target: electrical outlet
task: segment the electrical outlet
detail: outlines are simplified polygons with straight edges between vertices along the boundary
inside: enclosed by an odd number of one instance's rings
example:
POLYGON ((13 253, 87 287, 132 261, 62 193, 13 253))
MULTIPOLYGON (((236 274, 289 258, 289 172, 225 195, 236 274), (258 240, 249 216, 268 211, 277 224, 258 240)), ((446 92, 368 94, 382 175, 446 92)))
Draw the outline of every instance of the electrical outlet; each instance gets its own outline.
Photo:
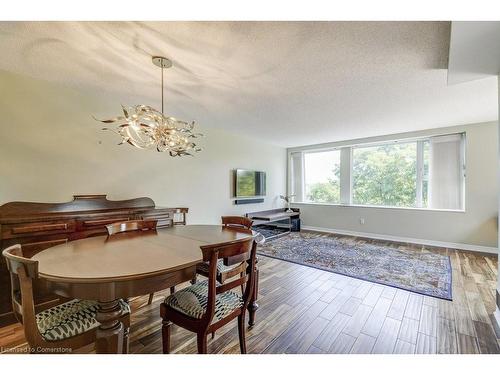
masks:
POLYGON ((359 221, 361 225, 364 225, 365 223, 365 219, 364 218, 360 218, 359 221))

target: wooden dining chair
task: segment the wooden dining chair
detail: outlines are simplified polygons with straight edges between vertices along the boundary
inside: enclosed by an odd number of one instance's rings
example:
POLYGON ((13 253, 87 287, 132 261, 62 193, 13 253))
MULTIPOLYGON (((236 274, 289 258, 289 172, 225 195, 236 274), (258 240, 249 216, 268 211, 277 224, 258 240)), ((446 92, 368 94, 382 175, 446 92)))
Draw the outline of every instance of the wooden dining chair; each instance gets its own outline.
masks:
MULTIPOLYGON (((136 231, 140 231, 157 230, 157 220, 131 220, 129 221, 119 222, 106 225, 108 236, 114 236, 122 233, 136 231)), ((148 305, 152 304, 154 293, 150 293, 148 300, 148 305)), ((174 293, 175 291, 175 287, 171 287, 169 292, 174 293)))
MULTIPOLYGON (((243 266, 239 264, 226 266, 222 260, 219 260, 217 264, 217 280, 219 283, 223 283, 227 280, 239 274, 241 275, 244 271, 243 266)), ((225 228, 233 228, 237 230, 240 229, 250 231, 252 226, 252 220, 245 217, 235 216, 222 216, 221 219, 222 223, 225 228)), ((196 265, 196 273, 203 276, 208 277, 209 271, 209 266, 207 262, 202 262, 196 265)), ((196 275, 193 282, 196 283, 196 275)), ((243 286, 242 291, 243 293, 243 286)))
POLYGON ((252 220, 246 217, 240 216, 222 216, 221 219, 222 223, 224 227, 231 227, 251 229, 253 222, 252 220))
MULTIPOLYGON (((14 245, 3 250, 2 255, 5 257, 11 280, 11 295, 14 314, 23 327, 27 342, 33 353, 43 353, 60 352, 65 349, 74 350, 95 342, 96 338, 96 330, 99 324, 95 317, 98 312, 98 301, 74 299, 37 313, 36 314, 33 296, 34 282, 38 277, 38 262, 24 257, 21 245, 14 245)), ((123 352, 128 352, 128 347, 130 320, 130 308, 126 302, 120 301, 123 313, 120 320, 125 326, 123 352)))
POLYGON ((255 240, 251 237, 225 244, 205 245, 200 247, 203 255, 203 260, 209 264, 209 272, 208 279, 198 282, 167 297, 160 307, 160 312, 162 319, 163 353, 170 353, 170 325, 175 324, 197 334, 198 353, 207 353, 207 334, 215 331, 234 319, 238 318, 238 326, 240 349, 242 354, 246 354, 245 331, 245 314, 254 289, 256 250, 255 240), (217 280, 217 266, 220 259, 227 265, 235 261, 246 265, 243 275, 236 279, 225 284, 220 284, 217 280), (242 285, 246 285, 245 290, 242 296, 231 290, 242 285), (240 262, 243 256, 244 261, 240 262))
MULTIPOLYGON (((219 283, 223 283, 227 280, 237 275, 243 275, 244 269, 244 265, 239 264, 226 266, 222 260, 219 260, 217 266, 217 280, 219 283)), ((236 230, 246 230, 250 232, 253 221, 245 217, 237 216, 222 216, 221 219, 222 223, 225 228, 232 228, 236 230)), ((193 279, 192 283, 196 283, 197 278, 197 274, 208 277, 209 267, 207 262, 202 262, 196 265, 196 273, 193 279)), ((241 287, 242 294, 244 291, 244 284, 241 287)), ((215 330, 212 334, 213 339, 215 336, 215 330)))

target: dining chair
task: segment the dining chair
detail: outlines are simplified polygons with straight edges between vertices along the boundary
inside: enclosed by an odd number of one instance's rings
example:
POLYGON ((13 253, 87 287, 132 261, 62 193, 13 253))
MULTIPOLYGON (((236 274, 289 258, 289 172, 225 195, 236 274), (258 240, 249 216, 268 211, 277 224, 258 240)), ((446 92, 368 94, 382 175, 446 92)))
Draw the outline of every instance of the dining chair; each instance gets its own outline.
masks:
MULTIPOLYGON (((217 264, 217 280, 219 283, 223 283, 227 280, 239 274, 243 275, 244 270, 243 265, 239 264, 228 266, 224 265, 224 261, 219 260, 217 264)), ((221 219, 223 227, 238 230, 251 230, 253 221, 245 217, 237 216, 222 216, 221 219)), ((196 271, 192 283, 196 283, 198 274, 207 277, 209 272, 209 267, 207 262, 202 262, 197 264, 196 271)), ((242 284, 241 288, 242 294, 244 291, 244 287, 242 284)), ((215 330, 212 334, 213 339, 215 336, 215 330)))
POLYGON ((175 324, 197 334, 197 340, 198 352, 202 354, 207 353, 207 334, 214 332, 234 319, 238 318, 238 326, 240 350, 242 354, 246 354, 245 331, 245 314, 254 289, 256 250, 256 244, 253 237, 237 240, 230 243, 200 246, 204 261, 208 263, 209 267, 208 279, 198 282, 167 297, 160 307, 160 314, 162 318, 163 353, 170 353, 170 333, 171 325, 175 324), (227 265, 235 261, 246 265, 244 274, 235 280, 222 284, 217 281, 217 266, 220 259, 227 265), (242 296, 231 290, 242 285, 247 285, 242 296))
MULTIPOLYGON (((157 220, 131 220, 129 221, 119 222, 106 225, 108 236, 114 236, 122 233, 136 231, 140 231, 157 230, 157 220)), ((154 293, 150 293, 148 300, 148 306, 152 303, 154 297, 154 293)), ((175 287, 171 287, 170 290, 171 294, 175 292, 175 287)))
MULTIPOLYGON (((96 341, 96 330, 99 324, 95 317, 98 312, 98 301, 74 299, 36 313, 33 296, 35 281, 38 277, 38 261, 24 257, 21 245, 14 245, 3 250, 2 254, 6 260, 7 267, 10 273, 12 302, 14 314, 23 327, 26 340, 32 353, 39 353, 64 352, 81 348, 96 341)), ((122 300, 120 302, 123 313, 119 320, 124 324, 125 329, 124 334, 123 353, 128 352, 128 347, 130 320, 130 306, 122 300)))
POLYGON ((221 218, 222 224, 226 227, 233 227, 251 229, 253 221, 250 219, 246 217, 240 216, 222 216, 221 218))
MULTIPOLYGON (((217 264, 217 281, 220 283, 224 283, 226 280, 244 272, 244 269, 242 265, 238 264, 228 266, 224 264, 223 260, 219 260, 217 264)), ((222 216, 221 219, 222 223, 225 228, 230 228, 247 230, 251 230, 252 224, 252 220, 245 217, 235 216, 222 216)), ((207 262, 202 262, 197 265, 195 273, 203 276, 208 277, 209 270, 209 266, 207 262)), ((196 281, 196 274, 195 276, 193 283, 197 282, 196 281)), ((243 286, 242 291, 243 293, 243 286)))

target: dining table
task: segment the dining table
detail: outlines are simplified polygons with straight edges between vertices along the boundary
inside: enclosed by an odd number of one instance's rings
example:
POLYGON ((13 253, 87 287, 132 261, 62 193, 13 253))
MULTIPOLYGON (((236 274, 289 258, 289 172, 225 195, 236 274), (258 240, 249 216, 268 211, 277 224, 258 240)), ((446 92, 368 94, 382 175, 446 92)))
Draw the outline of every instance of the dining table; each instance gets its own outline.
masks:
MULTIPOLYGON (((127 345, 123 346, 124 334, 124 325, 119 319, 123 313, 120 300, 161 291, 193 279, 196 273, 196 265, 202 261, 201 245, 225 244, 256 236, 256 232, 249 230, 238 230, 217 225, 183 225, 149 231, 138 231, 128 232, 115 236, 104 236, 92 237, 69 242, 48 248, 34 255, 32 259, 38 261, 39 283, 50 292, 62 297, 92 300, 96 300, 99 306, 96 318, 99 323, 96 333, 95 349, 97 353, 117 353, 128 352, 127 345)), ((255 284, 252 300, 249 305, 250 324, 252 324, 258 305, 256 301, 257 288, 255 284)))

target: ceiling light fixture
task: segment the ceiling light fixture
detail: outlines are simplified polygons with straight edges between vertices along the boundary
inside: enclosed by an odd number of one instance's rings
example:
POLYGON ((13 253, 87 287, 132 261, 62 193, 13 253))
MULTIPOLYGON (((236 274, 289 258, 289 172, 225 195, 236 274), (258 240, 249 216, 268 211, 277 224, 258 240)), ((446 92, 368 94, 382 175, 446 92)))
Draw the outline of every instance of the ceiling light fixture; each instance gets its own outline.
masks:
POLYGON ((126 107, 122 105, 123 115, 107 120, 95 120, 108 124, 114 124, 114 128, 105 127, 103 130, 111 130, 118 134, 122 139, 119 145, 126 143, 141 149, 155 149, 159 152, 167 152, 172 156, 180 156, 191 155, 202 150, 191 140, 204 135, 197 133, 193 133, 195 122, 189 123, 164 115, 164 102, 163 77, 164 69, 172 67, 172 61, 164 57, 158 56, 153 56, 152 59, 153 64, 161 68, 161 100, 162 108, 160 112, 150 106, 142 105, 137 105, 130 107, 126 107))

